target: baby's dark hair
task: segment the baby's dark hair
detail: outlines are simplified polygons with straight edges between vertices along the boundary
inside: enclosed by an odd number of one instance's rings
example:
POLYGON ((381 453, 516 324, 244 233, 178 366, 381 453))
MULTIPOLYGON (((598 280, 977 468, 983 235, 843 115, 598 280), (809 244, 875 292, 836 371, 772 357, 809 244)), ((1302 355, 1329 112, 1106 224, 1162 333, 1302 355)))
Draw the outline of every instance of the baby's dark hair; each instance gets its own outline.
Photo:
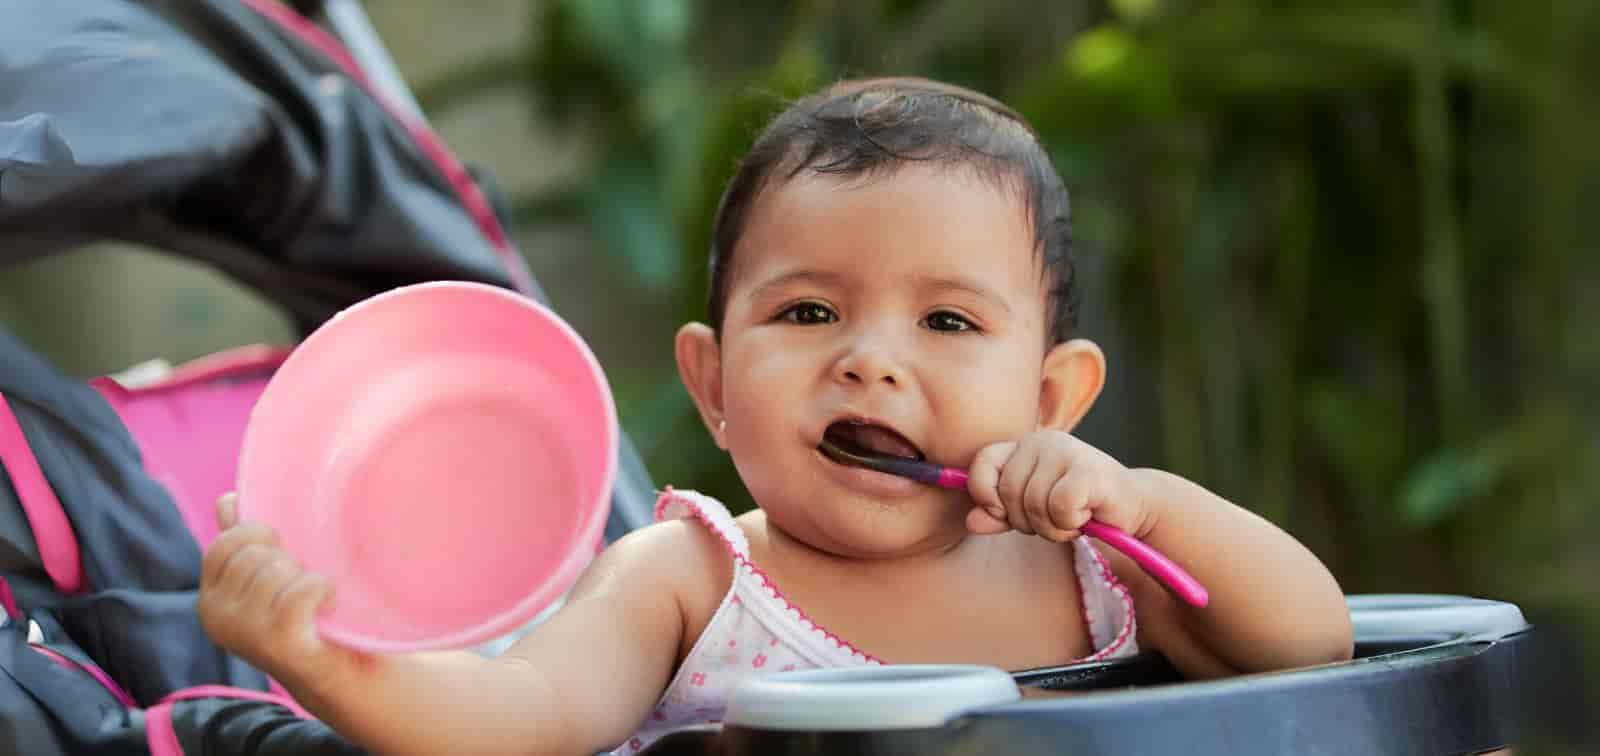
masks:
POLYGON ((793 179, 803 172, 867 179, 888 175, 909 163, 929 163, 971 169, 1005 189, 1019 192, 1027 207, 1044 273, 1049 279, 1047 311, 1049 344, 1067 341, 1077 324, 1068 193, 1033 130, 1020 115, 994 99, 968 89, 920 78, 884 78, 839 82, 818 93, 800 99, 773 119, 743 158, 722 197, 714 219, 710 257, 709 321, 712 328, 720 333, 726 306, 735 246, 762 191, 775 182, 793 179))

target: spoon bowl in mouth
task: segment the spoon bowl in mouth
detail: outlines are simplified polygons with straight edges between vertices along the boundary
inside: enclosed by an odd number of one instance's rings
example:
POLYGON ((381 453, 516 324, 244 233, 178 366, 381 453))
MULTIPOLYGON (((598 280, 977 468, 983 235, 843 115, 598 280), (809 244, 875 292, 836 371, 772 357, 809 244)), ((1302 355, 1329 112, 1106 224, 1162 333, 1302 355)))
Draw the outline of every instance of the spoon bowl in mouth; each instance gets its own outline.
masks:
POLYGON ((965 489, 968 475, 962 471, 915 459, 880 454, 860 447, 848 439, 830 435, 824 437, 818 446, 819 451, 839 464, 853 466, 908 478, 931 485, 953 489, 965 489))

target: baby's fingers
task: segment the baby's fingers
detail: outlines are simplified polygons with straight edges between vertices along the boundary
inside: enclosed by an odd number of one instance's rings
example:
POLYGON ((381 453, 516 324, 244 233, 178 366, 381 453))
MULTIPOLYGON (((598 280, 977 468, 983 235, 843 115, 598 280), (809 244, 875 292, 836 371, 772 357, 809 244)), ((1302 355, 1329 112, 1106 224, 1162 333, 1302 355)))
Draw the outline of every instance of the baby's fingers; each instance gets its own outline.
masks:
POLYGON ((238 523, 237 506, 237 492, 229 492, 222 495, 217 501, 217 518, 219 530, 226 531, 238 523))
POLYGON ((982 508, 975 507, 968 512, 966 519, 966 525, 969 532, 975 535, 992 535, 1006 532, 1011 529, 1009 522, 1003 517, 996 517, 982 508))
POLYGON ((1050 527, 1040 534, 1053 541, 1063 542, 1076 538, 1084 524, 1090 519, 1091 512, 1088 503, 1088 490, 1070 474, 1063 477, 1051 488, 1048 499, 1047 508, 1050 527))
POLYGON ((199 619, 206 632, 219 644, 238 653, 247 654, 255 639, 263 634, 262 627, 271 625, 267 609, 277 592, 294 577, 295 570, 281 550, 258 539, 237 538, 231 539, 220 537, 207 554, 197 604, 199 619))
POLYGON ((317 643, 315 617, 325 604, 331 600, 333 593, 332 581, 317 573, 300 572, 278 595, 274 603, 274 614, 281 619, 292 632, 310 633, 310 635, 299 638, 300 642, 317 643))
POLYGON ((274 547, 259 543, 254 543, 239 549, 222 570, 218 579, 210 587, 214 594, 240 607, 246 612, 255 612, 270 606, 278 591, 295 577, 296 570, 285 554, 274 547))
POLYGON ((267 526, 259 524, 247 524, 233 527, 221 532, 207 549, 203 557, 201 579, 201 587, 218 587, 223 581, 225 575, 237 568, 236 560, 243 554, 248 555, 255 548, 275 549, 279 541, 276 532, 267 526))
POLYGON ((1017 447, 1001 468, 997 489, 1007 519, 1014 530, 1030 535, 1036 532, 1027 509, 1026 495, 1030 482, 1035 478, 1040 461, 1040 450, 1038 444, 1025 441, 1017 447))
POLYGON ((969 467, 968 492, 977 506, 994 519, 1004 521, 1006 517, 1006 509, 1000 497, 999 490, 1000 471, 1018 445, 1009 441, 990 445, 980 450, 969 467))
POLYGON ((1052 516, 1051 507, 1052 492, 1064 482, 1069 475, 1064 457, 1041 450, 1032 473, 1021 495, 1020 507, 1032 532, 1047 539, 1059 542, 1071 538, 1052 516))

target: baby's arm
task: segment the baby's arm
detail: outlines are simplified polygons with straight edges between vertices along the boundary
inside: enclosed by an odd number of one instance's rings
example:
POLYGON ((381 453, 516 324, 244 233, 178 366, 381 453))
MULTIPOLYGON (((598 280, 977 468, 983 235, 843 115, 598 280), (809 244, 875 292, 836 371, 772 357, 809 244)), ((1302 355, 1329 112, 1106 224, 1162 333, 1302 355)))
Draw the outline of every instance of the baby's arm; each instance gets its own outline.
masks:
POLYGON ((1353 632, 1344 594, 1327 568, 1301 543, 1265 519, 1230 502, 1183 477, 1151 468, 1130 470, 1149 516, 1141 538, 1188 569, 1210 592, 1210 606, 1199 610, 1184 604, 1122 554, 1108 554, 1115 572, 1133 593, 1142 637, 1190 677, 1212 677, 1235 673, 1299 667, 1348 659, 1352 655, 1353 632))
POLYGON ((313 624, 314 610, 328 591, 300 571, 262 527, 249 525, 230 529, 208 550, 200 600, 201 619, 214 639, 281 680, 304 706, 345 736, 378 754, 488 754, 591 753, 625 740, 650 711, 673 670, 684 635, 682 603, 688 593, 714 590, 706 574, 716 575, 716 551, 695 542, 693 529, 680 523, 643 529, 613 545, 589 568, 572 591, 567 606, 499 657, 490 660, 467 652, 369 656, 322 641, 313 624))
POLYGON ((1353 632, 1343 592, 1325 566, 1302 544, 1266 520, 1177 475, 1150 469, 1129 469, 1101 451, 1062 431, 1037 431, 1017 443, 996 444, 982 450, 973 464, 969 489, 977 506, 967 519, 974 533, 996 533, 1010 528, 1060 542, 1077 537, 1082 524, 1091 517, 1130 533, 1185 567, 1208 591, 1211 603, 1202 609, 1181 602, 1124 555, 1105 548, 1114 570, 1134 595, 1142 645, 1161 651, 1186 677, 1196 678, 1305 666, 1350 658, 1353 632))

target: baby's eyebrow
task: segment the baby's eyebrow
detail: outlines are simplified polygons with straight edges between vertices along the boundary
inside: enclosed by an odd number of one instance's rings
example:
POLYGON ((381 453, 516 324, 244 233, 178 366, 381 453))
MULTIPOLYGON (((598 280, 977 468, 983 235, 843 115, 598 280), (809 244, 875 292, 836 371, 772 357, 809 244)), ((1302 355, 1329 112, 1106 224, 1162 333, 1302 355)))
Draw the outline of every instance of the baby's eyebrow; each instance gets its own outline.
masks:
POLYGON ((749 295, 751 299, 759 299, 767 295, 773 290, 797 283, 809 284, 821 287, 835 287, 843 283, 843 276, 837 273, 810 269, 801 269, 787 272, 776 276, 761 283, 752 289, 749 295))
POLYGON ((962 276, 949 277, 945 276, 923 275, 915 278, 915 282, 920 288, 934 293, 953 292, 970 294, 986 300, 999 307, 1009 314, 1011 310, 1009 303, 999 293, 975 280, 962 276))
MULTIPOLYGON (((925 274, 912 277, 912 284, 920 290, 934 294, 950 292, 969 294, 989 302, 1010 314, 1013 310, 1007 300, 994 290, 969 277, 932 275, 925 274)), ((846 275, 834 272, 811 269, 799 269, 782 273, 762 282, 750 290, 749 299, 759 300, 772 292, 794 284, 807 284, 824 288, 837 288, 846 285, 846 275)))

